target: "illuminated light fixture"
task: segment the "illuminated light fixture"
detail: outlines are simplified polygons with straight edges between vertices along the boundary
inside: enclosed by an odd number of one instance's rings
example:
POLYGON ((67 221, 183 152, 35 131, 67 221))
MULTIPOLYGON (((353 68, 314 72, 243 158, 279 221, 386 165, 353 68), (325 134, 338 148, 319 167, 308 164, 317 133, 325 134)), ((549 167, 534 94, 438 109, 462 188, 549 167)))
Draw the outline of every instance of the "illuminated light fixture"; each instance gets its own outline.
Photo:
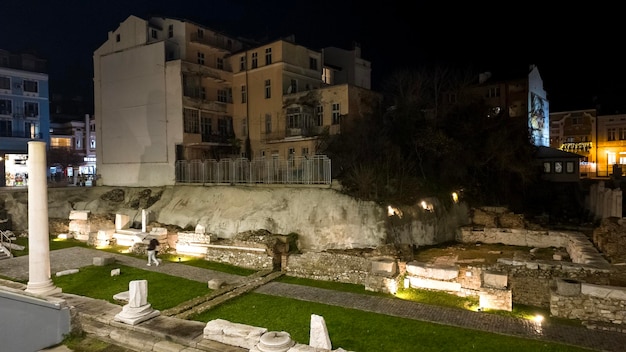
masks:
POLYGON ((459 199, 459 196, 457 192, 452 192, 452 198, 454 203, 458 203, 459 199))
POLYGON ((536 315, 531 319, 535 322, 535 323, 540 324, 543 322, 544 318, 542 315, 538 314, 536 315))
POLYGON ((423 200, 420 204, 423 209, 427 211, 432 212, 433 210, 433 205, 423 200))
POLYGON ((390 205, 389 204, 387 208, 388 216, 390 217, 396 215, 401 219, 403 214, 402 211, 397 208, 393 207, 390 205))
POLYGON ((180 264, 181 260, 181 257, 178 257, 178 261, 180 264))

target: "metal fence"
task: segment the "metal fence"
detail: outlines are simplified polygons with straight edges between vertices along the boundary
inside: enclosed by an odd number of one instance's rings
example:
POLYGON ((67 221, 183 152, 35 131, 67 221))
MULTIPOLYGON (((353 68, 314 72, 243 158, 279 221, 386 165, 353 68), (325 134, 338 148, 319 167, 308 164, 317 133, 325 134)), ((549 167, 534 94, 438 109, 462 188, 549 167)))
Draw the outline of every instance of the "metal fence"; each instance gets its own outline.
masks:
POLYGON ((331 184, 331 160, 322 154, 309 157, 293 157, 287 160, 283 160, 276 158, 265 158, 255 159, 251 161, 245 158, 234 159, 182 160, 176 162, 176 183, 215 183, 240 184, 244 183, 259 184, 331 184))

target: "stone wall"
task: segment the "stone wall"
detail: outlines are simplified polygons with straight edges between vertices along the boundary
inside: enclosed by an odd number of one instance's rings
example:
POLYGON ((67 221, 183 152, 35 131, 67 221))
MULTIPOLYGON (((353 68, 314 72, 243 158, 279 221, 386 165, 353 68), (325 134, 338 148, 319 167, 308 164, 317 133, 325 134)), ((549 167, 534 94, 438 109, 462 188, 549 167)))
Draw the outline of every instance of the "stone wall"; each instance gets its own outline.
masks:
POLYGON ((206 252, 205 259, 209 261, 223 263, 245 268, 257 270, 270 270, 274 268, 274 258, 268 254, 266 250, 260 251, 256 251, 241 249, 235 249, 221 248, 216 246, 214 247, 207 247, 206 252))
POLYGON ((357 256, 320 252, 309 252, 301 254, 291 254, 286 259, 286 265, 282 268, 288 275, 327 281, 333 281, 364 285, 370 272, 371 266, 370 259, 357 256))
POLYGON ((552 293, 550 301, 550 311, 553 316, 571 319, 576 319, 584 321, 601 322, 625 326, 626 324, 626 288, 595 285, 581 282, 574 280, 560 280, 552 293))

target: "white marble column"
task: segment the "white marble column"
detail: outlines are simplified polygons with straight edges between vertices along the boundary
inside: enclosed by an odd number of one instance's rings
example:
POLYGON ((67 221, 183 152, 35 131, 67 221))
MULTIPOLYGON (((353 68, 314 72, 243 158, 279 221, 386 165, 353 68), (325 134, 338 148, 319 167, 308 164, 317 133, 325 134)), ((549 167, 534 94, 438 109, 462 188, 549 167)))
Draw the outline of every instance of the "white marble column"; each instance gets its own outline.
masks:
POLYGON ((48 201, 46 153, 46 143, 42 141, 32 140, 28 142, 28 158, 27 162, 28 180, 28 218, 29 270, 29 281, 25 291, 31 293, 41 295, 49 295, 61 292, 61 289, 56 287, 51 280, 49 236, 48 201))

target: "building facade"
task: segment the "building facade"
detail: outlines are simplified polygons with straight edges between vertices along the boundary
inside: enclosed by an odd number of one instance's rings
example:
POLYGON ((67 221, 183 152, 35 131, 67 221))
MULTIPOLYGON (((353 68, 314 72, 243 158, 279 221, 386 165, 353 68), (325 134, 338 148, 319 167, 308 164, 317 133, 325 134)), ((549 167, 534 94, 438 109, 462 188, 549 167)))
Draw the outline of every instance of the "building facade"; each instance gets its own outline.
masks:
POLYGON ((596 131, 597 113, 596 109, 582 110, 550 113, 550 147, 577 154, 581 156, 580 161, 580 175, 582 178, 595 176, 597 172, 597 135, 596 131))
POLYGON ((352 50, 329 49, 331 65, 324 65, 324 51, 317 51, 296 44, 293 37, 276 40, 262 44, 238 39, 185 20, 157 17, 146 20, 131 15, 116 30, 109 32, 107 41, 94 52, 94 100, 98 146, 96 155, 99 185, 151 186, 175 184, 175 166, 177 161, 229 158, 282 158, 313 155, 317 152, 320 136, 340 133, 342 124, 355 116, 365 114, 379 97, 369 90, 371 69, 368 62, 360 57, 360 49, 356 47, 352 50))
POLYGON ((82 181, 93 181, 96 174, 96 146, 95 119, 87 114, 82 121, 74 119, 52 121, 50 129, 50 160, 47 161, 51 164, 50 171, 50 178, 59 181, 65 181, 72 184, 78 184, 82 181))
POLYGON ((526 119, 532 144, 536 146, 543 146, 548 147, 550 143, 549 103, 546 92, 543 87, 543 82, 538 69, 535 65, 530 65, 528 69, 518 72, 512 72, 504 74, 499 73, 485 72, 479 74, 476 81, 456 91, 448 92, 442 101, 444 108, 451 107, 462 99, 466 101, 478 101, 482 99, 490 109, 488 113, 492 117, 507 117, 515 119, 526 119))
POLYGON ((26 164, 28 149, 27 141, 35 139, 45 141, 49 146, 49 87, 46 61, 31 54, 16 54, 0 49, 0 167, 5 175, 5 179, 0 182, 0 186, 26 186, 28 178, 26 164))

